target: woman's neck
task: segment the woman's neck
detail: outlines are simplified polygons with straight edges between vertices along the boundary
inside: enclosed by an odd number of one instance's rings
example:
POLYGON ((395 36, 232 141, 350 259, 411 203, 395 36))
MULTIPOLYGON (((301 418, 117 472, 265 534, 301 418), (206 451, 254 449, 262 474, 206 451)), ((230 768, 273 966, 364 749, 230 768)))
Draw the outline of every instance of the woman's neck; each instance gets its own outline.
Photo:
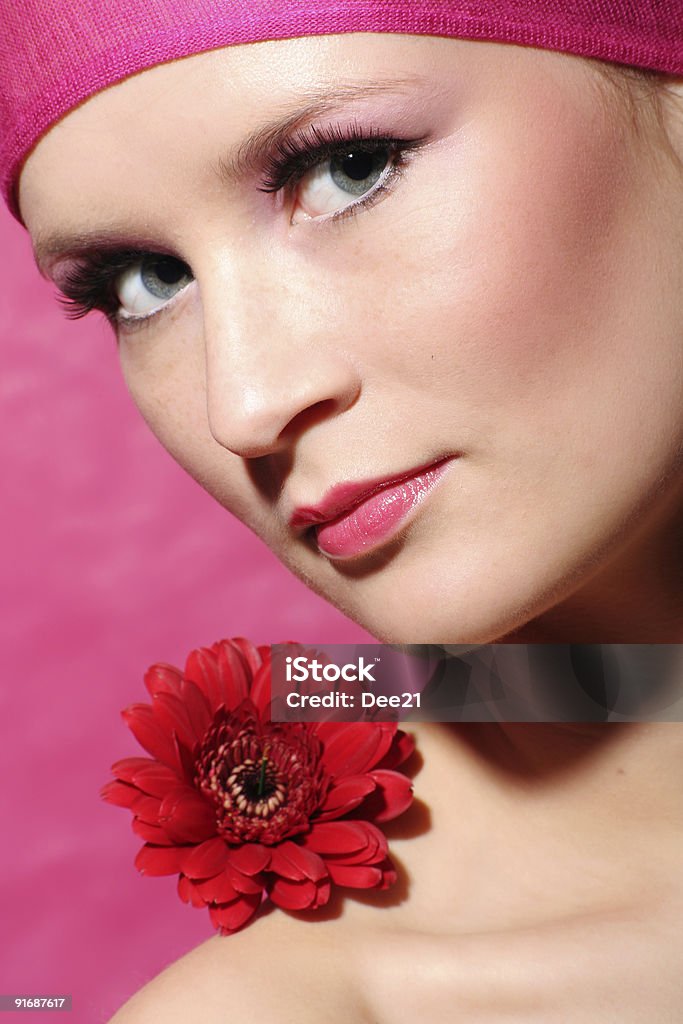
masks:
POLYGON ((415 777, 416 817, 423 827, 396 824, 390 834, 391 849, 405 868, 410 898, 400 909, 404 922, 430 920, 435 931, 494 930, 529 926, 548 920, 626 906, 642 898, 662 899, 683 853, 683 725, 677 723, 535 724, 422 724, 415 731, 422 764, 415 777))

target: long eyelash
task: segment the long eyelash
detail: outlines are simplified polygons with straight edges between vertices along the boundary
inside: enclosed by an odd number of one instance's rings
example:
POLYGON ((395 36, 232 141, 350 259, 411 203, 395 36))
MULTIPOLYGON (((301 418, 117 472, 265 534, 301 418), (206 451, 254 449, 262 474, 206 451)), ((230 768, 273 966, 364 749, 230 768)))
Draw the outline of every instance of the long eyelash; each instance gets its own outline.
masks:
POLYGON ((278 141, 274 153, 267 158, 264 167, 260 192, 273 193, 294 185, 312 168, 332 157, 342 155, 351 149, 357 152, 376 153, 386 148, 396 156, 397 165, 402 154, 421 145, 423 140, 400 139, 383 134, 375 129, 362 129, 356 123, 348 129, 339 125, 320 127, 312 125, 278 141))
POLYGON ((104 313, 110 323, 115 324, 119 303, 114 291, 114 283, 118 276, 147 253, 140 250, 129 249, 106 252, 89 253, 81 258, 65 271, 59 282, 60 295, 58 300, 68 319, 80 319, 96 309, 104 313))
MULTIPOLYGON (((278 141, 274 151, 265 161, 260 192, 275 193, 294 185, 312 168, 332 157, 342 155, 349 150, 372 153, 387 150, 393 155, 393 172, 400 173, 405 153, 423 146, 425 139, 402 139, 389 136, 373 128, 363 130, 357 123, 349 127, 339 125, 319 127, 312 125, 278 141)), ((95 310, 101 311, 115 328, 118 323, 119 302, 114 291, 114 281, 135 262, 151 254, 138 248, 87 253, 65 271, 59 282, 60 295, 58 300, 68 318, 74 320, 82 318, 95 310)), ((393 183, 389 180, 376 186, 366 197, 351 204, 334 215, 335 220, 354 214, 360 206, 369 207, 391 189, 393 183)))

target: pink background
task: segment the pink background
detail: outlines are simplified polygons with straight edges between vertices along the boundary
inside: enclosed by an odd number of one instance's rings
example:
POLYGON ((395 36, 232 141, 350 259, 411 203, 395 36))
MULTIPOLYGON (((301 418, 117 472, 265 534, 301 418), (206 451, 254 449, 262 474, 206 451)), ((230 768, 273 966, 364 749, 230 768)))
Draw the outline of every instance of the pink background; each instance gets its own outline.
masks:
MULTIPOLYGON (((141 674, 157 660, 181 665, 188 650, 226 636, 244 635, 261 644, 296 638, 306 642, 361 642, 370 637, 308 591, 278 563, 264 545, 186 477, 147 430, 127 394, 119 374, 113 335, 97 315, 75 324, 64 319, 51 288, 36 274, 26 233, 2 210, 0 216, 3 268, 0 296, 1 367, 0 378, 2 497, 2 666, 0 770, 0 820, 2 824, 0 994, 72 994, 74 1009, 68 1020, 98 1024, 159 970, 213 933, 206 913, 184 906, 175 893, 175 878, 143 879, 132 865, 140 841, 131 833, 129 812, 101 803, 98 793, 116 759, 142 752, 118 715, 125 705, 145 698, 141 674)), ((26 1012, 12 1019, 45 1023, 45 1013, 26 1012)))

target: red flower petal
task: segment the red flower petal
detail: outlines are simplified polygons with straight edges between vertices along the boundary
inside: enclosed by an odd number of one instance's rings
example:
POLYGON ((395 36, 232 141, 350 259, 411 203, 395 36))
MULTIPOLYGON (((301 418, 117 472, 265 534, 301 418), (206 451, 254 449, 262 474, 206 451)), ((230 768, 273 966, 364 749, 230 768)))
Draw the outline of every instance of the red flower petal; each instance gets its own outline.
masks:
POLYGON ((395 882, 397 877, 397 873, 388 858, 382 865, 378 865, 382 871, 382 881, 379 887, 381 889, 386 889, 392 886, 395 882))
POLYGON ((137 772, 149 767, 158 765, 158 762, 150 758, 140 757, 129 757, 120 760, 114 763, 111 770, 118 779, 124 782, 133 783, 137 772))
POLYGON ((271 862, 269 871, 284 878, 295 881, 303 881, 307 879, 307 873, 294 861, 287 857, 280 846, 272 848, 271 857, 271 862))
POLYGON ((269 890, 269 896, 274 903, 285 909, 292 910, 298 910, 315 909, 328 901, 330 892, 329 881, 319 886, 308 880, 294 882, 287 879, 277 878, 269 890))
POLYGON ((200 688, 189 680, 182 680, 180 697, 186 706, 188 714, 195 736, 201 740, 212 722, 212 715, 208 700, 200 688))
POLYGON ((357 775, 344 778, 332 785, 322 806, 319 821, 334 817, 340 817, 356 807, 376 788, 376 783, 370 775, 357 775))
MULTIPOLYGON (((225 640, 220 642, 216 645, 219 649, 225 649, 229 645, 239 651, 245 661, 252 676, 255 675, 263 663, 263 648, 258 648, 250 641, 243 637, 237 637, 230 640, 225 640)), ((270 651, 266 648, 269 657, 270 651)))
POLYGON ((405 762, 411 756, 415 749, 415 742, 412 736, 398 729, 391 747, 385 756, 376 766, 379 769, 386 769, 391 770, 396 768, 405 762))
POLYGON ((177 694, 162 690, 155 694, 152 703, 152 708, 158 720, 168 733, 174 733, 189 750, 193 749, 195 744, 201 741, 211 722, 212 715, 209 706, 209 702, 199 686, 187 679, 182 679, 179 685, 177 694))
POLYGON ((314 723, 312 727, 322 742, 326 744, 330 742, 334 737, 343 732, 349 727, 348 723, 331 720, 326 720, 316 723, 314 723))
POLYGON ((165 765, 155 761, 149 761, 146 765, 135 771, 131 780, 136 787, 146 794, 160 799, 164 797, 169 790, 178 786, 179 780, 177 774, 165 765))
POLYGON ((253 645, 245 640, 225 640, 213 645, 211 649, 202 648, 192 652, 188 658, 185 670, 185 676, 197 684, 208 700, 212 714, 221 704, 231 710, 248 697, 252 674, 261 666, 261 659, 253 645))
POLYGON ((181 690, 182 674, 175 667, 162 663, 151 666, 144 676, 144 683, 152 698, 155 694, 163 692, 172 693, 179 695, 181 690))
POLYGON ((221 702, 231 711, 248 697, 251 683, 249 665, 239 648, 230 643, 220 643, 216 649, 218 673, 223 696, 221 702))
POLYGON ((307 879, 316 883, 327 877, 327 871, 323 859, 315 852, 290 841, 288 841, 272 849, 270 870, 280 876, 292 880, 302 880, 307 879))
POLYGON ((209 907, 209 912, 213 925, 225 933, 233 932, 244 926, 253 916, 261 903, 261 895, 256 896, 244 896, 230 904, 209 907))
POLYGON ((187 660, 184 672, 185 677, 195 683, 207 698, 212 714, 221 703, 222 697, 217 667, 217 660, 213 652, 204 648, 200 648, 191 652, 187 660))
POLYGON ((363 810, 369 818, 377 822, 389 821, 403 813, 411 805, 413 798, 413 789, 411 780, 405 776, 394 771, 384 770, 375 770, 368 774, 378 785, 377 791, 363 806, 363 810))
POLYGON ((352 865, 359 864, 376 865, 386 859, 388 853, 386 837, 377 827, 368 822, 360 821, 355 822, 363 836, 363 843, 355 850, 351 850, 325 853, 325 860, 326 864, 333 862, 337 864, 352 865))
POLYGON ((184 786, 170 791, 164 798, 159 808, 158 817, 159 823, 173 841, 183 844, 188 843, 200 843, 214 836, 216 831, 216 823, 214 811, 196 791, 184 786))
POLYGON ((378 862, 370 865, 340 863, 334 862, 334 870, 340 879, 345 876, 341 869, 356 870, 365 867, 370 867, 374 871, 378 871, 380 876, 379 880, 374 883, 373 887, 383 890, 388 888, 396 882, 397 873, 389 858, 387 856, 378 862))
MULTIPOLYGON (((205 903, 227 904, 241 898, 239 893, 232 884, 229 877, 226 872, 223 872, 212 878, 196 882, 194 884, 205 903)), ((259 891, 263 887, 259 887, 259 891)))
POLYGON ((124 783, 114 780, 104 785, 100 791, 100 795, 105 801, 114 805, 126 808, 131 809, 139 796, 139 791, 134 787, 124 783))
POLYGON ((123 710, 122 716, 131 731, 138 741, 153 757, 174 769, 179 767, 178 757, 171 736, 166 733, 155 717, 150 706, 146 704, 135 704, 123 710))
POLYGON ((243 874, 254 875, 266 869, 270 862, 271 852, 262 845, 255 843, 248 843, 238 848, 229 851, 229 864, 243 874))
POLYGON ((345 729, 325 742, 323 758, 326 768, 333 777, 361 774, 372 768, 385 756, 391 745, 396 728, 395 723, 356 723, 347 725, 345 729))
POLYGON ((307 848, 323 855, 334 854, 351 854, 370 849, 375 850, 381 840, 385 840, 383 834, 368 822, 352 820, 344 821, 329 821, 315 824, 311 832, 301 839, 301 843, 307 848))
POLYGON ((134 833, 148 843, 165 846, 169 846, 173 845, 173 840, 169 838, 165 832, 159 826, 151 824, 137 817, 132 820, 132 829, 134 833))
POLYGON ((136 797, 131 809, 136 816, 149 823, 154 824, 158 824, 158 814, 160 803, 158 798, 148 796, 136 790, 136 797))
POLYGON ((191 751, 179 740, 177 736, 173 737, 173 745, 179 767, 179 774, 181 779, 192 785, 194 777, 195 766, 193 757, 191 751))
POLYGON ((147 844, 140 849, 135 859, 135 865, 142 874, 154 876, 170 875, 180 872, 182 865, 182 861, 185 850, 179 847, 155 846, 147 844))
POLYGON ((202 897, 196 885, 192 880, 181 874, 178 880, 178 893, 180 898, 186 903, 190 903, 193 907, 200 908, 207 906, 206 902, 202 897))
POLYGON ((261 716, 270 717, 266 714, 271 697, 271 673, 270 658, 266 663, 262 665, 256 674, 253 681, 250 693, 250 698, 261 716))
POLYGON ((231 866, 229 860, 225 868, 225 874, 236 891, 243 894, 254 894, 263 890, 263 881, 260 875, 251 875, 243 874, 231 866))
POLYGON ((223 838, 212 838, 193 848, 189 852, 185 851, 182 867, 183 872, 191 878, 196 879, 205 879, 215 876, 224 870, 228 857, 228 848, 223 838))
POLYGON ((328 866, 330 877, 335 884, 353 888, 369 888, 378 887, 382 882, 383 877, 381 869, 377 867, 361 865, 354 866, 340 865, 329 863, 328 866))
POLYGON ((186 706, 178 695, 166 693, 157 693, 153 699, 152 708, 155 717, 162 727, 168 734, 177 736, 180 742, 190 749, 202 739, 202 734, 196 735, 186 706))

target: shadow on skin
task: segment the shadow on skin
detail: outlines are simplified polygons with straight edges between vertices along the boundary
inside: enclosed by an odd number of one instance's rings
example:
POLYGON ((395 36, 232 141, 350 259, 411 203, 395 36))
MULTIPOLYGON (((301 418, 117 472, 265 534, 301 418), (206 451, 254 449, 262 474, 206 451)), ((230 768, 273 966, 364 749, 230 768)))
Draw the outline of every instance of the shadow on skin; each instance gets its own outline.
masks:
MULTIPOLYGON (((293 453, 289 450, 246 460, 246 465, 249 476, 259 493, 272 504, 277 501, 293 463, 293 453)), ((378 571, 386 565, 400 552, 405 542, 405 535, 402 531, 377 551, 353 560, 330 560, 340 574, 349 578, 362 578, 378 571)), ((301 536, 301 541, 314 553, 322 557, 317 545, 314 527, 310 527, 301 536)), ((308 415, 314 421, 325 418, 325 411, 317 410, 317 406, 300 415, 308 415)))
POLYGON ((372 574, 384 568, 402 550, 406 540, 405 531, 401 532, 375 552, 365 555, 358 560, 342 561, 333 560, 333 564, 340 574, 348 578, 359 579, 372 574))
POLYGON ((289 422, 277 439, 283 444, 280 449, 267 455, 246 459, 246 466, 249 476, 261 495, 271 501, 275 500, 279 495, 292 467, 298 438, 302 433, 336 413, 338 404, 332 399, 327 399, 303 410, 289 422))
POLYGON ((575 772, 579 763, 597 759, 607 744, 616 744, 624 735, 624 730, 638 728, 638 723, 454 723, 448 726, 459 739, 470 748, 477 758, 508 778, 512 776, 525 781, 539 781, 575 772))

